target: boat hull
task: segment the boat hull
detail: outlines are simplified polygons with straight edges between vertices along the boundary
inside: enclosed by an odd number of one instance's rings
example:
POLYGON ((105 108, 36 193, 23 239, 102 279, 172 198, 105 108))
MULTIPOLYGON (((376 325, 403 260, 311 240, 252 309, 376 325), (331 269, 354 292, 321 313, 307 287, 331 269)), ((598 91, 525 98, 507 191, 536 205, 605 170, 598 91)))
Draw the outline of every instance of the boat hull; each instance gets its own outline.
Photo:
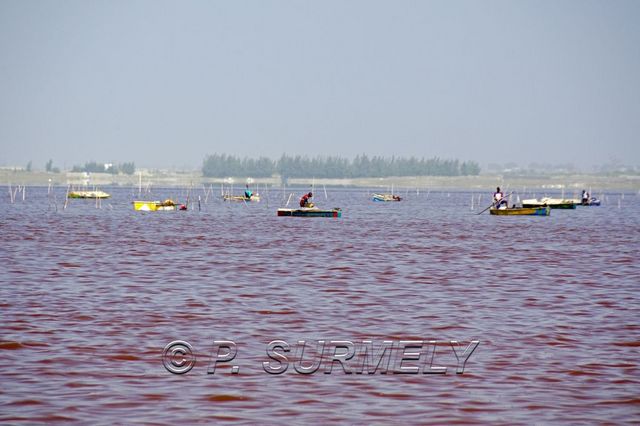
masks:
POLYGON ((550 206, 545 207, 527 208, 514 208, 500 209, 490 208, 490 215, 519 216, 523 216, 521 215, 530 216, 550 216, 550 206))
POLYGON ((78 199, 105 199, 110 197, 110 194, 102 191, 72 191, 68 193, 67 198, 78 199))
POLYGON ((537 199, 528 199, 522 201, 522 206, 526 208, 538 208, 548 206, 553 209, 576 209, 576 204, 580 201, 571 199, 561 199, 543 198, 539 200, 537 199))
POLYGON ((375 202, 397 202, 402 200, 402 198, 401 197, 390 194, 373 194, 371 199, 375 202))
POLYGON ((169 204, 158 201, 133 201, 134 210, 139 211, 167 211, 186 210, 186 206, 181 204, 169 204))
POLYGON ((315 208, 305 208, 291 209, 281 208, 277 210, 277 216, 302 217, 332 217, 337 218, 341 217, 342 212, 340 208, 336 208, 329 210, 323 210, 315 208))
MULTIPOLYGON (((547 205, 552 209, 576 209, 576 204, 572 203, 558 203, 556 204, 551 204, 547 205)), ((521 205, 525 208, 539 208, 547 206, 546 204, 542 203, 524 203, 521 205)))
POLYGON ((252 196, 252 197, 248 199, 243 196, 226 195, 222 196, 224 201, 237 202, 260 202, 260 195, 256 194, 252 196))
POLYGON ((600 206, 601 204, 601 203, 599 199, 591 199, 591 200, 584 202, 580 202, 580 204, 578 205, 585 206, 600 206))

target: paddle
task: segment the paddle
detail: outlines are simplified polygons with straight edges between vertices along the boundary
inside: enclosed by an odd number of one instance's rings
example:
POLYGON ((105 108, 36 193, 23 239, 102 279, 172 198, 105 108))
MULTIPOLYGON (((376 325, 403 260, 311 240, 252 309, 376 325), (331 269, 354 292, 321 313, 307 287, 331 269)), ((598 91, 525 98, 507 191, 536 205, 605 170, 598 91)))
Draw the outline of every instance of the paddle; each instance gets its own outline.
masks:
POLYGON ((511 192, 499 200, 492 202, 492 204, 480 212, 476 214, 479 215, 483 213, 492 207, 494 207, 497 201, 498 203, 502 200, 505 199, 511 195, 514 191, 511 191, 511 192))

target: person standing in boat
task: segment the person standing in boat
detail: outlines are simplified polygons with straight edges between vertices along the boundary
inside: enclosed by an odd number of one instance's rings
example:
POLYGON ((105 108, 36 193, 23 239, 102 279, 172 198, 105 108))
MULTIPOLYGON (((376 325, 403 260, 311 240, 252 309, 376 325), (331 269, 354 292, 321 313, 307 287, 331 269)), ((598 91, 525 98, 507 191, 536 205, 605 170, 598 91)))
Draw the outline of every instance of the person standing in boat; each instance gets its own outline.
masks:
POLYGON ((251 189, 250 191, 249 186, 250 185, 246 184, 246 188, 244 192, 244 196, 247 200, 251 199, 252 195, 253 195, 251 189))
POLYGON ((589 203, 590 195, 585 191, 587 190, 583 190, 582 193, 582 203, 583 205, 587 205, 589 203))
POLYGON ((313 196, 312 192, 310 192, 308 193, 303 195, 300 200, 300 207, 313 207, 314 205, 310 200, 313 196))
POLYGON ((507 208, 508 204, 506 198, 505 198, 503 193, 500 188, 501 187, 496 187, 496 191, 493 195, 493 199, 495 208, 507 208))

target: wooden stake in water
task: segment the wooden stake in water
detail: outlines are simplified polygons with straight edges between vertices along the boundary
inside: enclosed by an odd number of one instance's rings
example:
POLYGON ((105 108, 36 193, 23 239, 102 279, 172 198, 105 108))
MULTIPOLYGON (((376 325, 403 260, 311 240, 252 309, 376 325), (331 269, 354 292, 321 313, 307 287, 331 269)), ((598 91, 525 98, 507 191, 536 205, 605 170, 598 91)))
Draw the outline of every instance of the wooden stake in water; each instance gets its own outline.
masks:
POLYGON ((65 201, 63 206, 63 210, 66 210, 69 199, 69 197, 68 197, 71 186, 70 184, 67 188, 67 190, 65 196, 65 201))
POLYGON ((326 201, 328 198, 325 184, 323 184, 323 187, 325 198, 326 201))
POLYGON ((285 205, 286 208, 289 205, 291 198, 294 194, 292 193, 291 192, 285 205))

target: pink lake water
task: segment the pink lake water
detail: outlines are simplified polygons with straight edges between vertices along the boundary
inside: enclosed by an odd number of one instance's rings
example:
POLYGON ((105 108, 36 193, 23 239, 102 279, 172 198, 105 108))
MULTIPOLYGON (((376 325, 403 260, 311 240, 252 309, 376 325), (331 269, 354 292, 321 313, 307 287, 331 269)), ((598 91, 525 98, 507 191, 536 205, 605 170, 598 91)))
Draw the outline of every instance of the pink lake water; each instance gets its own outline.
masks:
MULTIPOLYGON (((343 218, 276 218, 275 209, 283 204, 283 193, 272 190, 259 204, 225 204, 217 198, 185 212, 134 212, 130 188, 101 188, 114 195, 97 209, 94 200, 73 200, 62 210, 63 188, 56 188, 57 208, 49 202, 46 188, 28 188, 26 200, 10 204, 6 187, 0 205, 0 231, 2 236, 0 294, 3 329, 0 333, 0 422, 16 424, 37 422, 203 424, 225 421, 242 423, 473 424, 640 422, 640 198, 635 194, 605 193, 603 206, 551 211, 550 217, 496 217, 470 210, 470 192, 409 192, 401 203, 373 203, 364 190, 332 190, 316 198, 318 206, 343 208, 343 218), (438 341, 434 364, 448 367, 447 374, 347 374, 336 364, 331 373, 299 374, 292 368, 279 375, 268 375, 262 367, 268 342, 278 339, 294 344, 299 340, 398 341, 411 340, 438 341), (162 362, 163 347, 177 339, 191 343, 197 359, 194 368, 184 375, 169 374, 162 362), (236 360, 207 374, 213 341, 226 339, 237 343, 236 360), (480 342, 460 375, 450 341, 459 341, 463 349, 472 339, 480 342), (230 365, 239 366, 239 374, 231 374, 230 365)), ((150 199, 184 198, 185 190, 155 189, 150 199)))

